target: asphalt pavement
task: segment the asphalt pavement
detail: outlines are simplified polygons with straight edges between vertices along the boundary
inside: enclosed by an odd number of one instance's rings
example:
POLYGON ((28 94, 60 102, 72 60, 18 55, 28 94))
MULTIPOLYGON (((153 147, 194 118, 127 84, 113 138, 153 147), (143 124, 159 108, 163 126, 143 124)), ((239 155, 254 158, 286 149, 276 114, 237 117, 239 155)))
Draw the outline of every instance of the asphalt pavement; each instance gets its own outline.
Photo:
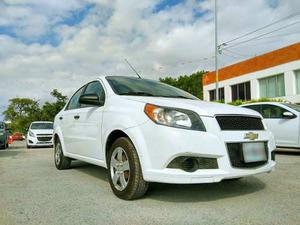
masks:
POLYGON ((227 225, 273 224, 295 225, 300 224, 300 152, 291 154, 287 152, 276 154, 277 166, 275 172, 244 178, 237 181, 225 181, 213 184, 181 185, 159 184, 151 184, 148 193, 144 198, 133 201, 127 201, 121 200, 114 196, 109 185, 105 169, 78 161, 72 162, 72 169, 59 171, 55 168, 53 160, 53 150, 48 148, 26 150, 24 142, 17 142, 7 150, 0 150, 0 225, 25 225, 30 224, 49 225, 53 224, 62 225, 73 225, 82 224, 86 225, 113 224, 139 225, 152 224, 171 225, 205 224, 227 225))

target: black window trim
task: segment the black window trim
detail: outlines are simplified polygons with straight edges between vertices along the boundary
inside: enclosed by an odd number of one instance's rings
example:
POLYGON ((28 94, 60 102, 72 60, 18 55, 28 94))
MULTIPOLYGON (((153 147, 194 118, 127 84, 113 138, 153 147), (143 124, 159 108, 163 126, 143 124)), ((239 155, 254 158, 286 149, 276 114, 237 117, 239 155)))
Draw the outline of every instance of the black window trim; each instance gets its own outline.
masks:
MULTIPOLYGON (((65 111, 69 111, 79 109, 83 107, 81 107, 80 107, 72 109, 68 109, 69 105, 71 100, 78 91, 83 88, 81 95, 86 91, 87 86, 91 83, 95 82, 99 82, 104 91, 104 104, 101 106, 98 107, 103 107, 105 105, 106 99, 106 91, 104 85, 101 81, 101 80, 96 79, 96 80, 91 81, 89 82, 77 89, 69 100, 64 110, 65 111)), ((85 108, 96 107, 94 106, 90 106, 88 107, 84 107, 85 108)))
MULTIPOLYGON (((214 102, 212 101, 216 101, 216 89, 210 89, 212 90, 208 90, 208 96, 209 94, 208 98, 209 97, 209 101, 214 102), (211 99, 210 96, 211 98, 211 93, 213 93, 214 97, 214 99, 211 99)), ((225 101, 225 88, 224 86, 222 87, 217 88, 219 89, 219 100, 224 101, 225 101)))
POLYGON ((252 99, 251 92, 251 80, 247 80, 249 81, 246 81, 230 85, 231 91, 231 100, 234 101, 239 100, 248 101, 252 99), (245 99, 238 98, 241 97, 239 95, 239 85, 240 85, 243 84, 243 89, 245 97, 245 99), (233 86, 236 86, 237 87, 236 92, 237 90, 237 97, 238 97, 237 99, 233 100, 233 86), (246 85, 248 82, 249 84, 249 92, 250 96, 249 97, 248 95, 249 99, 247 99, 247 92, 246 88, 247 90, 246 85))

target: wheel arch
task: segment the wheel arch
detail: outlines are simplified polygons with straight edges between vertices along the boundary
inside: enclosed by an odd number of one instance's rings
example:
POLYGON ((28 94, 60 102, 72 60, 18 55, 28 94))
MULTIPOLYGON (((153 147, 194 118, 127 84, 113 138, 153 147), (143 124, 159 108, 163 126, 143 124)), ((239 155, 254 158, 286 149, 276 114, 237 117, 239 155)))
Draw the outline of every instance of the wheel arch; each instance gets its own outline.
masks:
POLYGON ((107 155, 109 150, 112 145, 118 138, 125 137, 127 138, 133 143, 131 139, 128 134, 124 132, 125 131, 118 129, 114 129, 116 130, 111 131, 109 135, 107 137, 105 141, 105 158, 107 162, 107 155))

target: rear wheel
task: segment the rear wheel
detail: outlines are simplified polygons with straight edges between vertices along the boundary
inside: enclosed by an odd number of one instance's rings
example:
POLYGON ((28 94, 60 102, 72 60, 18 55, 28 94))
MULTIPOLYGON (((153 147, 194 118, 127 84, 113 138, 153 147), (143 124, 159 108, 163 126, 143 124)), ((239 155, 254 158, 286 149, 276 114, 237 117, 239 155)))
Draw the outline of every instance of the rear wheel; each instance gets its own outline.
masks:
POLYGON ((138 198, 144 195, 148 188, 148 182, 144 181, 140 164, 138 156, 136 151, 132 143, 128 138, 123 137, 116 140, 111 147, 107 157, 109 177, 109 181, 112 189, 115 195, 121 199, 130 200, 138 198))
POLYGON ((58 139, 55 144, 54 147, 54 159, 56 168, 60 170, 68 169, 70 168, 71 160, 71 159, 65 156, 64 155, 62 149, 61 143, 59 139, 58 139))

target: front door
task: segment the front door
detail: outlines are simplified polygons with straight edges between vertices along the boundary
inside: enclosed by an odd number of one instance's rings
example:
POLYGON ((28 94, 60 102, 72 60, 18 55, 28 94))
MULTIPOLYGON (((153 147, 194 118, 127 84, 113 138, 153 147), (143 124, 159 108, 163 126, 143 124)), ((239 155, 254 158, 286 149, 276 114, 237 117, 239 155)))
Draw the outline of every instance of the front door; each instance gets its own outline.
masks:
POLYGON ((271 131, 274 134, 277 147, 278 146, 289 147, 293 147, 298 146, 299 124, 299 117, 293 118, 285 118, 283 115, 284 112, 288 112, 288 110, 282 107, 276 105, 268 104, 263 104, 262 107, 262 114, 264 118, 264 120, 267 126, 271 131))

